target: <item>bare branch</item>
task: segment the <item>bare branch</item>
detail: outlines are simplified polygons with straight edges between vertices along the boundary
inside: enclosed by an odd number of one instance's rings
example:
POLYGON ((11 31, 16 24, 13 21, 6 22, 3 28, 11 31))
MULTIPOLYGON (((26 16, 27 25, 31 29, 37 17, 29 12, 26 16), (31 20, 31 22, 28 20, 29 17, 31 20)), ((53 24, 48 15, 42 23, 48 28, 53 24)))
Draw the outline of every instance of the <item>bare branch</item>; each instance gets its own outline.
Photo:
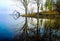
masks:
POLYGON ((29 3, 31 1, 27 0, 20 0, 20 1, 23 5, 25 7, 26 9, 26 7, 29 3))

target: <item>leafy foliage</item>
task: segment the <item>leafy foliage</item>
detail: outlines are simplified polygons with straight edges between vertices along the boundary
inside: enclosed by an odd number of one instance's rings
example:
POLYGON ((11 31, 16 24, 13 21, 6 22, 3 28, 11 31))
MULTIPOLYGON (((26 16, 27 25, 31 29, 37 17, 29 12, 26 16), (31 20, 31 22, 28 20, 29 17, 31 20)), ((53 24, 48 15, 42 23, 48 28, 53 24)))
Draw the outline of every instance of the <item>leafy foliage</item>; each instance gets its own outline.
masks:
POLYGON ((60 4, 60 0, 57 0, 57 4, 60 4))
POLYGON ((45 6, 47 9, 47 6, 49 10, 52 10, 52 4, 51 0, 46 0, 45 6))
POLYGON ((43 6, 41 6, 41 10, 43 10, 43 6))

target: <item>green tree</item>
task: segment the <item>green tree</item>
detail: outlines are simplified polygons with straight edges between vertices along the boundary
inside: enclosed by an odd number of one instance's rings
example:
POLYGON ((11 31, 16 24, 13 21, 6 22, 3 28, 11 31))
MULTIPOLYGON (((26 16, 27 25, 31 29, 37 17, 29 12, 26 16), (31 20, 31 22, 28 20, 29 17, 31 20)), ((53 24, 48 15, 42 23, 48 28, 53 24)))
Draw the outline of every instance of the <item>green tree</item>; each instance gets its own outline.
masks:
POLYGON ((50 10, 52 10, 52 4, 51 0, 46 0, 45 6, 47 10, 47 8, 50 10))
POLYGON ((60 4, 60 0, 57 0, 57 4, 60 4))
POLYGON ((43 4, 40 9, 41 10, 43 10, 43 4))

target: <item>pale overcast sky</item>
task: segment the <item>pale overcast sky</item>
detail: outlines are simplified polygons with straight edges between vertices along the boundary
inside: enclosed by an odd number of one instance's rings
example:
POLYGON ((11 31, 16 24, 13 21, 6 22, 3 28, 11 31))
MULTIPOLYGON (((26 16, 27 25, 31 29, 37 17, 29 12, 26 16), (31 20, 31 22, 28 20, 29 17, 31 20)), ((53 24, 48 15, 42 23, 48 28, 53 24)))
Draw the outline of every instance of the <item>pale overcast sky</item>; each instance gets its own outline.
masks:
MULTIPOLYGON (((16 33, 17 30, 19 29, 22 25, 20 25, 22 21, 23 20, 24 21, 24 18, 22 18, 20 17, 20 18, 18 18, 17 20, 14 20, 14 18, 12 16, 9 15, 12 14, 14 10, 19 10, 20 11, 20 13, 24 13, 24 10, 23 9, 21 9, 18 6, 16 6, 17 5, 17 1, 12 1, 12 0, 0 0, 0 33, 2 36, 6 36, 6 37, 11 34, 8 34, 8 32, 10 33, 13 33, 13 34, 16 33), (5 35, 3 35, 4 33, 5 35), (21 12, 21 11, 23 11, 21 12), (7 31, 9 31, 7 32, 7 31), (5 30, 4 30, 5 29, 5 30), (7 35, 7 36, 6 36, 7 35)), ((23 7, 22 8, 23 8, 23 7)))

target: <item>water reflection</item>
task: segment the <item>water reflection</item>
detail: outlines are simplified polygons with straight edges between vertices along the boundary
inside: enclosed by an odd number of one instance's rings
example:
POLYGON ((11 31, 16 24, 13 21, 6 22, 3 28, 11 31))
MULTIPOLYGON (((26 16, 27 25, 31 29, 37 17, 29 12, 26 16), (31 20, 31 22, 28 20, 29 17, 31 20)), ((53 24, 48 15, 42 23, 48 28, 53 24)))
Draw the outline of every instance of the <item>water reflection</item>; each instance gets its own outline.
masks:
MULTIPOLYGON (((38 41, 39 40, 39 41, 60 41, 60 29, 58 29, 60 26, 57 28, 57 26, 55 27, 55 23, 56 25, 59 25, 59 23, 60 21, 58 20, 59 22, 57 22, 57 20, 53 19, 51 20, 51 19, 42 19, 40 20, 40 28, 38 29, 40 31, 38 32, 39 34, 38 35, 39 37, 38 37, 38 40, 37 40, 37 34, 36 33, 37 33, 36 29, 37 30, 36 28, 38 27, 31 25, 32 28, 28 28, 28 30, 27 30, 27 38, 26 38, 26 34, 24 34, 24 32, 22 32, 22 34, 20 34, 19 40, 21 38, 21 41, 24 41, 25 39, 27 39, 27 41, 29 40, 29 41, 33 41, 33 40, 36 41, 36 40, 38 41), (56 22, 58 23, 56 24, 56 22), (22 37, 22 36, 24 36, 22 37), (32 26, 33 26, 33 27, 32 26), (25 37, 25 38, 24 37, 25 37)), ((17 38, 17 37, 16 37, 17 38)), ((14 38, 15 39, 15 38, 14 38)))

